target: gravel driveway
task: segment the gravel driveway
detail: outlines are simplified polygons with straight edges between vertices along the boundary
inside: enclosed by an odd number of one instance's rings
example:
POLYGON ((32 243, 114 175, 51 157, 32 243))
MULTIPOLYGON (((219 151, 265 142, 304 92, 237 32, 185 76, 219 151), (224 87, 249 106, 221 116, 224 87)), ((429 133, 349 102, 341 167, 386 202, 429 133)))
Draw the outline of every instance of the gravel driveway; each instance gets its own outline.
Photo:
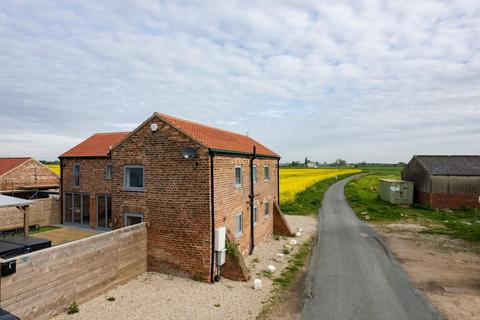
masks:
MULTIPOLYGON (((282 252, 283 245, 290 241, 286 237, 279 240, 273 240, 256 246, 254 254, 246 258, 246 262, 252 272, 252 279, 248 282, 237 282, 224 279, 215 284, 208 284, 162 274, 149 272, 86 303, 80 305, 80 313, 74 315, 60 314, 53 319, 113 319, 117 320, 140 319, 254 319, 261 310, 264 301, 268 300, 273 281, 260 274, 268 264, 274 265, 277 269, 274 276, 278 275, 288 262, 277 262, 273 260, 275 253, 282 252), (252 290, 252 284, 255 277, 262 279, 263 290, 252 290), (114 297, 116 301, 107 301, 108 297, 114 297)), ((316 232, 317 219, 313 217, 295 216, 286 216, 292 227, 300 227, 304 229, 303 237, 296 238, 300 244, 316 232)))

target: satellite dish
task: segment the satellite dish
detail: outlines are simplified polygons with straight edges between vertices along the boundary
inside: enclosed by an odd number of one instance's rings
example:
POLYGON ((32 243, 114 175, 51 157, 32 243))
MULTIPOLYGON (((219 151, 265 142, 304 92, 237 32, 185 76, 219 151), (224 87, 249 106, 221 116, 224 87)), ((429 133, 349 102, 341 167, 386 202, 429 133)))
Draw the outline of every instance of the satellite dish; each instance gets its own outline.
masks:
POLYGON ((158 125, 156 123, 152 123, 150 126, 152 132, 156 132, 158 128, 158 125))
POLYGON ((185 159, 190 159, 196 156, 196 150, 194 148, 188 147, 183 147, 181 150, 182 157, 185 159))

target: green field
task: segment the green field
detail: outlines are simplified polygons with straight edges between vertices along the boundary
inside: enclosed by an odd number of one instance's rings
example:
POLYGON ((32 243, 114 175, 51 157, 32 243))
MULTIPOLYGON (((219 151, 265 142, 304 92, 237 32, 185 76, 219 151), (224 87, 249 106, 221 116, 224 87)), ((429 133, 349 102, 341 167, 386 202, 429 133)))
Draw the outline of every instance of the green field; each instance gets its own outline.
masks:
MULTIPOLYGON (((357 214, 359 218, 370 222, 381 223, 389 223, 397 221, 420 224, 427 228, 421 232, 448 235, 453 237, 471 241, 480 241, 480 212, 473 209, 451 211, 447 210, 435 210, 415 205, 409 207, 405 207, 391 204, 381 200, 378 197, 378 191, 379 179, 384 178, 399 178, 399 174, 372 174, 353 180, 347 184, 345 191, 346 196, 353 209, 357 214)), ((392 172, 387 169, 386 172, 392 172)))

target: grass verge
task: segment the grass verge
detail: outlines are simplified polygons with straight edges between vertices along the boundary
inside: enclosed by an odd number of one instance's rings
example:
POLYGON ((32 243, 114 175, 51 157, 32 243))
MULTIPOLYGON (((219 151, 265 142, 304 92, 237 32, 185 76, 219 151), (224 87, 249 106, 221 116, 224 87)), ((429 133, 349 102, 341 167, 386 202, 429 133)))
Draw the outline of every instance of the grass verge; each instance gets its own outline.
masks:
POLYGON ((376 223, 380 223, 405 222, 419 224, 427 228, 422 233, 442 234, 469 241, 473 241, 480 242, 480 210, 469 209, 459 210, 437 210, 416 205, 408 206, 401 206, 388 203, 378 198, 378 191, 379 179, 393 176, 378 175, 369 175, 350 181, 345 188, 345 195, 351 206, 360 219, 376 223))
POLYGON ((347 177, 354 175, 359 173, 352 173, 348 174, 340 175, 338 179, 332 178, 320 181, 314 184, 302 192, 296 195, 293 201, 283 203, 281 202, 280 206, 284 214, 293 215, 306 215, 317 214, 318 210, 321 206, 324 194, 329 187, 335 183, 347 177))
POLYGON ((268 318, 268 315, 271 310, 280 300, 283 295, 294 283, 297 278, 299 272, 308 262, 315 240, 315 236, 311 236, 309 239, 300 245, 298 250, 291 258, 288 262, 288 265, 282 271, 279 276, 273 279, 274 288, 268 300, 264 304, 261 311, 256 318, 258 320, 264 320, 268 318))

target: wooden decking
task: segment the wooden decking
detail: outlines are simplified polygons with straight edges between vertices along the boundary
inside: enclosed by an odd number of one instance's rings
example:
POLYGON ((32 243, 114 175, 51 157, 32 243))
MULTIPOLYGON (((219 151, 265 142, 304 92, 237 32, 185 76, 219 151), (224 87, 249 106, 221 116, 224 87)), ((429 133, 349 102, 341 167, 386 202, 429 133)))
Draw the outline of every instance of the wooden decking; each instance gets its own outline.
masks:
POLYGON ((78 228, 66 226, 61 226, 63 227, 57 229, 39 233, 32 235, 39 238, 47 239, 52 241, 52 245, 54 246, 85 238, 98 234, 99 232, 94 230, 78 228))

